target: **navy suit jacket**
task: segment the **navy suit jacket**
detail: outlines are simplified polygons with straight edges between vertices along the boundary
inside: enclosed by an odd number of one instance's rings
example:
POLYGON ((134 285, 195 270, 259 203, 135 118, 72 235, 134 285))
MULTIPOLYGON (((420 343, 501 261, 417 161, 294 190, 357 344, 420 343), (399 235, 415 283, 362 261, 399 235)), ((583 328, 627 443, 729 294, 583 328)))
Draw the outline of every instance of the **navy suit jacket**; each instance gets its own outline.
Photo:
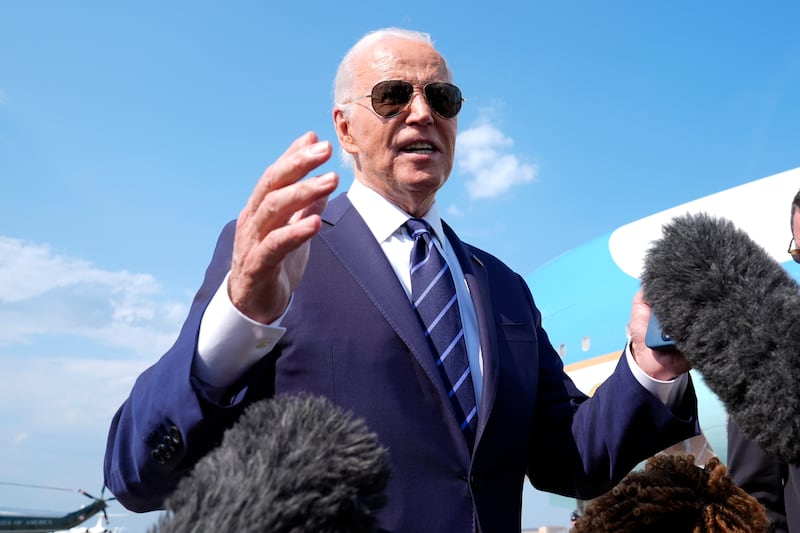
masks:
POLYGON ((322 230, 312 240, 308 267, 282 323, 288 330, 277 346, 228 391, 226 402, 213 402, 190 373, 202 313, 230 267, 235 223, 224 228, 205 278, 175 345, 140 377, 111 424, 104 471, 109 488, 127 508, 139 511, 156 509, 196 461, 220 441, 222 433, 250 402, 276 394, 306 391, 325 396, 364 419, 390 452, 392 475, 387 489, 388 503, 378 517, 380 527, 386 531, 519 533, 524 476, 542 490, 588 499, 607 490, 641 460, 668 446, 697 433, 696 399, 692 385, 674 413, 636 382, 623 356, 615 372, 590 400, 574 386, 542 328, 541 316, 523 279, 490 254, 463 243, 446 224, 444 230, 459 259, 476 309, 483 362, 483 394, 474 449, 470 451, 453 415, 430 349, 407 296, 380 247, 345 194, 331 201, 323 216, 322 230))
POLYGON ((767 516, 771 522, 771 530, 775 533, 800 533, 800 466, 787 463, 778 457, 764 451, 756 441, 745 435, 734 420, 730 419, 728 423, 728 468, 732 478, 744 490, 758 499, 765 508, 767 516))

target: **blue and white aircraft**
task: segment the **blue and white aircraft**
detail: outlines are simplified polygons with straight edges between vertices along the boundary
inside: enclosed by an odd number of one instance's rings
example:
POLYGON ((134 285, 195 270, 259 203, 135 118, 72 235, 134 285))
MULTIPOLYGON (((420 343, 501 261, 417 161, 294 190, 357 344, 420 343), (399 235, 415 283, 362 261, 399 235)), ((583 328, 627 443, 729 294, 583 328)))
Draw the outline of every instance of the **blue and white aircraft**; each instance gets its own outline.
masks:
MULTIPOLYGON (((791 170, 718 192, 633 221, 570 251, 545 264, 526 278, 543 316, 543 324, 552 342, 563 358, 566 370, 580 389, 589 394, 610 375, 623 349, 632 298, 640 285, 639 279, 645 254, 652 242, 661 237, 662 226, 677 216, 701 212, 726 218, 745 231, 773 257, 796 279, 800 279, 800 265, 795 265, 787 252, 791 238, 790 221, 790 203, 800 188, 800 168, 791 170)), ((700 375, 692 371, 699 402, 699 419, 703 436, 677 445, 674 449, 692 451, 701 463, 713 454, 724 462, 727 456, 726 433, 726 412, 721 402, 705 385, 700 375)))

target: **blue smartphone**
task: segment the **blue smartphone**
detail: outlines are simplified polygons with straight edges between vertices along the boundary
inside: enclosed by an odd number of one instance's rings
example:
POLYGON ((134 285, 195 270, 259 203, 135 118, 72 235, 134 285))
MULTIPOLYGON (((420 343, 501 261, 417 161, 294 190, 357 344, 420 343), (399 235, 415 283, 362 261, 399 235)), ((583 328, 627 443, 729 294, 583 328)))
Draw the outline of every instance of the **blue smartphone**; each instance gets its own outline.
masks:
POLYGON ((665 351, 675 351, 677 348, 674 339, 662 331, 660 324, 654 313, 651 312, 645 339, 645 344, 650 348, 654 350, 665 351))

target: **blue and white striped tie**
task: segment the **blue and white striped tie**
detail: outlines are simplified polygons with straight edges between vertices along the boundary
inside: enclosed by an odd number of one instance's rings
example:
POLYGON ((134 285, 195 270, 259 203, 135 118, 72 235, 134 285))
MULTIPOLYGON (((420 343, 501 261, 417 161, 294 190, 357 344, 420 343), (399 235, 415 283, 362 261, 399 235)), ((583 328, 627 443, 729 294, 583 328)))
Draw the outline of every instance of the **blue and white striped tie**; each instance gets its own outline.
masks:
POLYGON ((436 363, 446 387, 458 421, 471 449, 474 442, 477 425, 477 406, 463 332, 463 328, 452 275, 444 258, 433 243, 428 223, 421 219, 411 218, 406 223, 406 227, 414 241, 410 262, 413 305, 425 328, 425 332, 437 355, 436 363))

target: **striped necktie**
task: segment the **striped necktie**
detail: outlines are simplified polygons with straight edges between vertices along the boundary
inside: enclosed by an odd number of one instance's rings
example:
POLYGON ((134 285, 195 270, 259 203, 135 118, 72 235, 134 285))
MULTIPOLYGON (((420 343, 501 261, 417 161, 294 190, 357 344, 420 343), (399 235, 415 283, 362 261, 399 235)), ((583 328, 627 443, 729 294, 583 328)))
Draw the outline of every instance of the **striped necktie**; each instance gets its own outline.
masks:
POLYGON ((410 218, 405 225, 414 242, 410 260, 412 295, 413 305, 425 328, 425 334, 434 349, 437 358, 436 363, 446 387, 458 422, 471 449, 475 439, 477 424, 477 406, 463 332, 463 328, 452 275, 446 261, 433 242, 428 223, 421 219, 410 218))

